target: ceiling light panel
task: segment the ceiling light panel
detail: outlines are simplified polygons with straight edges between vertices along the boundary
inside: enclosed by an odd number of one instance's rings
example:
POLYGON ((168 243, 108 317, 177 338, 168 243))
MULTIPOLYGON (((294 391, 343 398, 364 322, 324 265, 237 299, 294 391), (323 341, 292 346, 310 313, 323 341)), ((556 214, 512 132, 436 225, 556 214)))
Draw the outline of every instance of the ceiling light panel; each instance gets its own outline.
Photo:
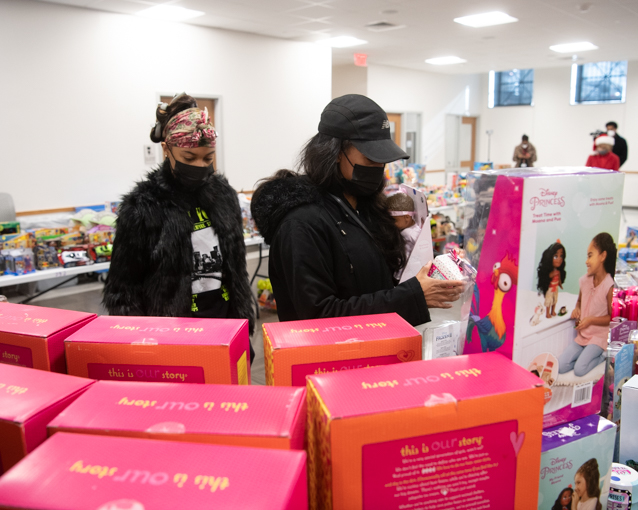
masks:
POLYGON ((593 44, 589 42, 578 42, 572 43, 561 44, 550 46, 550 50, 560 53, 570 53, 586 51, 598 49, 598 47, 593 44))
POLYGON ((448 65, 459 64, 467 62, 465 59, 460 58, 456 56, 444 56, 446 57, 441 57, 426 59, 425 62, 432 65, 448 65))
POLYGON ((518 19, 500 11, 491 12, 455 18, 454 22, 464 25, 477 28, 504 24, 516 22, 519 20, 518 19))
POLYGON ((163 21, 172 21, 177 22, 201 16, 205 14, 205 12, 188 9, 173 5, 161 4, 163 5, 157 5, 139 12, 136 14, 140 16, 163 21))
POLYGON ((342 48, 356 46, 364 44, 367 44, 368 41, 363 40, 350 36, 339 36, 334 38, 324 39, 316 42, 319 44, 326 45, 335 48, 342 48))

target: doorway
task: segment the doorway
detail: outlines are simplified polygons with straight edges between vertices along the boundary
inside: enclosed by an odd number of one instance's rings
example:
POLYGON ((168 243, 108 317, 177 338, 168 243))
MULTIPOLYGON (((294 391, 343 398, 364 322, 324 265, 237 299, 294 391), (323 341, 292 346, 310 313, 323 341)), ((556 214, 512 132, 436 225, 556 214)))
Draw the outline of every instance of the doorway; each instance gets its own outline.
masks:
POLYGON ((401 125, 402 115, 397 113, 388 113, 387 115, 390 126, 390 132, 392 140, 399 146, 402 147, 402 140, 401 138, 402 134, 401 129, 401 125))
POLYGON ((445 127, 445 140, 446 170, 456 170, 462 168, 466 168, 473 169, 476 156, 477 117, 468 117, 457 115, 447 115, 445 127))

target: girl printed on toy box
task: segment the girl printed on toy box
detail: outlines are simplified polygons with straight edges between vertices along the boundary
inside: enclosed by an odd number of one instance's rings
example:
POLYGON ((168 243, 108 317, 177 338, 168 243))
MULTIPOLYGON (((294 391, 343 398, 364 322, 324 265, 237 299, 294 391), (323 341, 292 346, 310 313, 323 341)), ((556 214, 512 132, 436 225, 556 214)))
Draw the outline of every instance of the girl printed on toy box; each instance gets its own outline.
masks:
POLYGON ((601 510, 602 506, 600 502, 600 485, 599 487, 600 475, 597 460, 593 458, 585 462, 578 470, 574 479, 575 483, 575 487, 572 498, 571 510, 601 510))
POLYGON ((616 247, 612 237, 607 233, 599 233, 594 238, 588 246, 586 263, 587 273, 579 279, 580 291, 576 307, 572 314, 571 318, 576 320, 576 328, 578 335, 559 357, 559 373, 565 373, 573 369, 576 376, 582 376, 588 373, 599 364, 604 361, 612 309, 612 302, 616 257, 616 247))
POLYGON ((538 279, 538 291, 545 296, 545 300, 544 305, 546 309, 546 318, 549 319, 556 316, 556 306, 558 302, 558 287, 562 290, 566 277, 565 264, 566 266, 566 251, 559 239, 543 252, 537 271, 538 279))
POLYGON ((572 510, 572 502, 574 490, 572 489, 570 484, 570 486, 562 490, 559 496, 553 505, 551 510, 572 510))

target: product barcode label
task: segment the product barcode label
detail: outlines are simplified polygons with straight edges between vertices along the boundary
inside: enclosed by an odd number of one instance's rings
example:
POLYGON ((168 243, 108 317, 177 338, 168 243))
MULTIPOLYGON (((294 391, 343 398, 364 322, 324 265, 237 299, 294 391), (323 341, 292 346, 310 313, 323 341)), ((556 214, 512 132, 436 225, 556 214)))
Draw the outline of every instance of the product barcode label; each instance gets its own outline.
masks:
POLYGON ((586 404, 590 403, 592 399, 593 382, 592 381, 580 384, 574 386, 572 405, 571 408, 586 404))

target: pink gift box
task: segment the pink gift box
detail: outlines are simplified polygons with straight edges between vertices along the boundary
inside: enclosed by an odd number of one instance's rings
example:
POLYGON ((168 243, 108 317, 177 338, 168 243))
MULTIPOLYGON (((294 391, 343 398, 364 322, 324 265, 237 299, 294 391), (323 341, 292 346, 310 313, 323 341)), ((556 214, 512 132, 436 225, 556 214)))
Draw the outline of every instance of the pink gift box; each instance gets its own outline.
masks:
POLYGON ((8 365, 0 365, 0 474, 11 467, 45 440, 47 436, 46 427, 49 422, 84 392, 94 381, 70 376, 8 365))
POLYGON ((0 479, 0 508, 55 510, 151 510, 201 509, 302 510, 307 508, 306 454, 302 451, 282 451, 267 449, 194 444, 78 434, 57 433, 0 479))
POLYGON ((67 337, 81 328, 94 319, 97 315, 86 313, 18 304, 0 303, 0 363, 62 373, 66 372, 64 353, 64 341, 67 337))
POLYGON ((263 324, 266 380, 268 385, 281 386, 305 386, 307 375, 338 372, 413 361, 422 359, 422 335, 396 313, 330 318, 263 324))
POLYGON ((65 340, 65 348, 69 374, 101 380, 214 384, 251 384, 248 321, 244 319, 210 319, 159 317, 102 316, 65 340))
POLYGON ((98 381, 83 395, 50 423, 48 429, 50 435, 60 431, 67 432, 147 438, 191 442, 286 449, 303 449, 306 414, 305 388, 250 386, 98 381))

